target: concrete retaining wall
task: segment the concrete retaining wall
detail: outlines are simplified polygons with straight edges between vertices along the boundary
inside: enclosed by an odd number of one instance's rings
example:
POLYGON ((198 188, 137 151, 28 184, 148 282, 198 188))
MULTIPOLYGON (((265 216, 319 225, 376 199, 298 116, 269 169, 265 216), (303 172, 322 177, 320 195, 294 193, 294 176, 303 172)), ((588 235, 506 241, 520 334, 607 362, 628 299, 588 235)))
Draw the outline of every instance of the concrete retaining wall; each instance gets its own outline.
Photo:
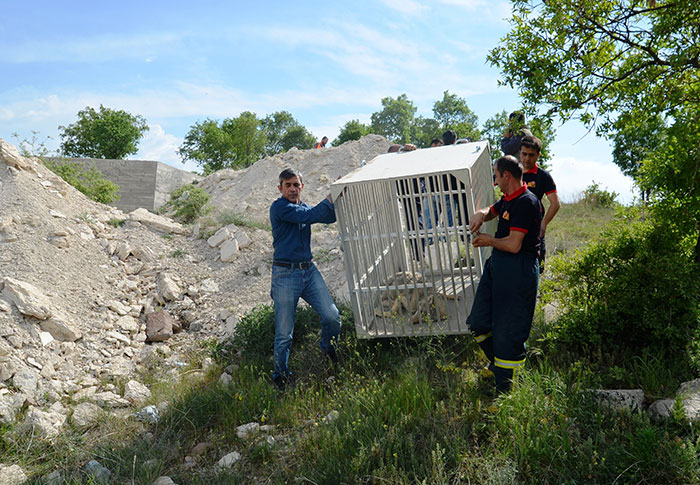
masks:
POLYGON ((134 160, 127 160, 62 158, 51 158, 55 162, 76 162, 85 167, 95 166, 107 179, 119 185, 121 197, 119 201, 110 204, 127 213, 138 208, 145 208, 151 211, 155 211, 169 200, 170 193, 179 187, 202 179, 200 176, 156 161, 134 160))

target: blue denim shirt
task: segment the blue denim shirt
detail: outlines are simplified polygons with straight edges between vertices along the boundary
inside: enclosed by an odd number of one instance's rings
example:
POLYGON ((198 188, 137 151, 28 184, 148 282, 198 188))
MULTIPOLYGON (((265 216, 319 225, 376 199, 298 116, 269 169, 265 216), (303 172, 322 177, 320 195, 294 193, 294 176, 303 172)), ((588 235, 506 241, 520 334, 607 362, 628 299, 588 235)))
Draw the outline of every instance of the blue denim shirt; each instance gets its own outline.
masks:
POLYGON ((273 260, 294 263, 310 261, 312 257, 310 246, 311 229, 310 225, 314 223, 332 223, 336 221, 334 206, 331 202, 325 199, 317 205, 312 207, 302 202, 298 204, 293 203, 281 196, 270 206, 270 220, 272 228, 274 253, 273 260))

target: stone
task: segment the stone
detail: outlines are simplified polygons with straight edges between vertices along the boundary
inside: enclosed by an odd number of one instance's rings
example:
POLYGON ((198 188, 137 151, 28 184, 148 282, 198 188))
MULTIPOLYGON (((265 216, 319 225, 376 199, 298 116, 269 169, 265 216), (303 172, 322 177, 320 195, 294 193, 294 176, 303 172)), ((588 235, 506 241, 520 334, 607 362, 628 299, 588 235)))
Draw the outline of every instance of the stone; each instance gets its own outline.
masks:
POLYGON ((218 381, 221 386, 226 387, 230 385, 233 379, 231 375, 227 373, 222 373, 218 381))
POLYGON ((153 483, 153 485, 178 485, 168 476, 159 476, 153 483))
POLYGON ((159 422, 160 418, 160 413, 158 409, 155 405, 150 405, 143 408, 139 411, 134 414, 135 418, 140 421, 144 421, 151 424, 155 424, 159 422))
POLYGON ((15 464, 13 465, 8 465, 0 464, 0 482, 4 485, 19 485, 25 483, 28 479, 28 478, 20 466, 15 464))
POLYGON ((120 302, 115 300, 111 300, 104 303, 105 306, 114 312, 121 316, 126 316, 129 312, 129 308, 128 308, 120 302))
POLYGON ((43 332, 39 332, 39 336, 42 347, 44 347, 54 341, 54 339, 50 332, 41 331, 43 332))
POLYGON ((644 402, 644 392, 640 389, 634 389, 630 390, 626 389, 620 389, 616 390, 592 390, 591 394, 603 405, 613 409, 626 409, 633 412, 642 409, 644 402))
POLYGON ((330 423, 336 420, 337 420, 340 415, 340 414, 337 410, 333 410, 327 414, 324 418, 325 423, 330 423))
POLYGON ((33 428, 34 433, 39 437, 51 440, 57 437, 61 428, 66 421, 66 417, 64 414, 57 412, 46 412, 31 406, 22 424, 27 427, 33 428))
POLYGON ((154 251, 150 247, 146 246, 138 247, 132 249, 131 254, 139 260, 145 262, 150 262, 154 261, 157 257, 154 251))
POLYGON ((98 422, 103 411, 100 407, 92 403, 85 402, 76 406, 71 417, 72 424, 80 428, 88 427, 98 422))
POLYGON ((54 246, 60 249, 65 249, 70 247, 70 245, 69 241, 67 237, 58 236, 48 237, 48 242, 54 246))
POLYGON ((115 340, 128 345, 128 344, 132 343, 130 339, 124 335, 118 332, 112 331, 108 331, 105 333, 105 337, 108 337, 115 340))
POLYGON ((0 311, 8 313, 12 312, 11 311, 11 307, 10 303, 6 300, 2 298, 0 298, 0 311))
POLYGON ((126 383, 125 387, 124 398, 136 405, 139 405, 147 401, 151 398, 151 392, 146 386, 139 382, 135 380, 131 380, 126 383))
POLYGON ((47 297, 34 285, 9 277, 5 277, 2 281, 4 285, 3 293, 7 299, 13 302, 20 312, 24 315, 32 316, 41 320, 44 320, 52 316, 53 312, 51 303, 47 297))
POLYGON ((215 248, 220 246, 229 239, 233 238, 233 234, 225 227, 220 229, 213 235, 207 239, 207 243, 210 247, 215 248))
POLYGON ((210 446, 210 443, 206 442, 201 442, 199 443, 193 447, 189 454, 191 456, 196 458, 204 454, 210 446))
POLYGON ((138 222, 148 227, 158 231, 173 234, 181 234, 185 235, 189 232, 182 225, 171 220, 165 217, 154 214, 142 207, 131 212, 128 216, 130 220, 138 222))
POLYGON ((161 342, 170 338, 173 334, 173 329, 174 319, 164 310, 160 310, 146 315, 146 334, 148 342, 161 342))
POLYGON ((91 461, 87 463, 85 467, 85 471, 93 478, 95 482, 100 483, 108 483, 110 479, 111 475, 111 471, 105 467, 95 460, 91 460, 91 461))
POLYGON ((225 468, 229 468, 241 459, 240 453, 234 451, 221 458, 218 462, 218 466, 225 468))
POLYGON ((53 338, 59 341, 66 342, 74 342, 82 337, 82 335, 72 324, 68 322, 65 316, 61 315, 55 315, 41 322, 40 326, 43 331, 50 333, 53 338))
POLYGON ((124 315, 119 318, 114 324, 116 328, 126 331, 130 333, 137 333, 140 327, 140 323, 132 316, 128 315, 124 315))
POLYGON ((26 396, 20 393, 16 393, 2 396, 0 396, 0 423, 5 423, 10 424, 14 423, 16 416, 26 401, 26 396))
POLYGON ((168 273, 161 273, 158 278, 157 291, 160 298, 164 301, 174 301, 180 299, 182 295, 182 291, 171 275, 168 273))
POLYGON ((236 239, 230 239, 223 243, 220 248, 220 258, 222 262, 231 262, 235 260, 239 252, 239 247, 238 243, 236 239))
POLYGON ((34 171, 31 160, 21 155, 15 146, 0 139, 0 160, 9 166, 19 170, 34 171))
POLYGON ((62 213, 53 209, 50 209, 49 211, 49 215, 53 216, 52 217, 64 219, 67 217, 62 213))
POLYGON ((236 429, 236 434, 240 439, 247 440, 253 435, 257 434, 259 430, 260 425, 256 422, 252 422, 242 425, 238 426, 236 429))
POLYGON ((48 474, 43 477, 42 482, 43 485, 60 485, 64 484, 64 479, 60 470, 56 470, 48 474))
POLYGON ((95 403, 101 406, 112 408, 126 407, 130 406, 130 402, 116 394, 110 391, 106 391, 104 392, 96 393, 90 396, 90 400, 95 403))
POLYGON ((122 261, 124 261, 128 258, 131 253, 131 247, 128 242, 122 241, 117 244, 114 254, 122 261))
POLYGON ((38 389, 38 385, 40 377, 36 371, 27 367, 22 367, 17 369, 13 377, 13 382, 15 387, 25 394, 33 397, 38 389))

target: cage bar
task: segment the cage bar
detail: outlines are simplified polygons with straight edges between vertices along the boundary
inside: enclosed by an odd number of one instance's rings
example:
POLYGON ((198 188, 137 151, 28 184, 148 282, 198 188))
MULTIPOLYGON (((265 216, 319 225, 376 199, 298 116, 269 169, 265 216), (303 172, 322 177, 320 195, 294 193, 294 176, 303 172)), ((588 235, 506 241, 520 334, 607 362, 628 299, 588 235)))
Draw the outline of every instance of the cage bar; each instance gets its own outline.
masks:
MULTIPOLYGON (((493 175, 488 141, 477 142, 381 155, 334 183, 331 190, 335 206, 357 336, 364 338, 452 334, 467 334, 466 319, 472 303, 485 260, 490 253, 490 248, 473 248, 470 243, 469 218, 474 210, 494 204, 493 175)), ((490 221, 482 230, 493 234, 496 222, 490 221)))

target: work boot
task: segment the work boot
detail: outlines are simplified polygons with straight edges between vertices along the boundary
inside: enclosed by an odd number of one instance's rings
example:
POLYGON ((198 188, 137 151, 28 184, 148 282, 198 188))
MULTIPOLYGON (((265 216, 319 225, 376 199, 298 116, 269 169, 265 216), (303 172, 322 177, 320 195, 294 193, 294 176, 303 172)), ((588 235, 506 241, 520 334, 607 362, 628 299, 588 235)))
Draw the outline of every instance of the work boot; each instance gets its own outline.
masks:
POLYGON ((285 391, 287 387, 291 382, 291 380, 290 376, 279 376, 277 377, 272 379, 272 382, 275 387, 280 391, 285 391))
POLYGON ((324 352, 331 362, 334 367, 338 366, 339 361, 335 347, 332 344, 329 349, 324 352))

